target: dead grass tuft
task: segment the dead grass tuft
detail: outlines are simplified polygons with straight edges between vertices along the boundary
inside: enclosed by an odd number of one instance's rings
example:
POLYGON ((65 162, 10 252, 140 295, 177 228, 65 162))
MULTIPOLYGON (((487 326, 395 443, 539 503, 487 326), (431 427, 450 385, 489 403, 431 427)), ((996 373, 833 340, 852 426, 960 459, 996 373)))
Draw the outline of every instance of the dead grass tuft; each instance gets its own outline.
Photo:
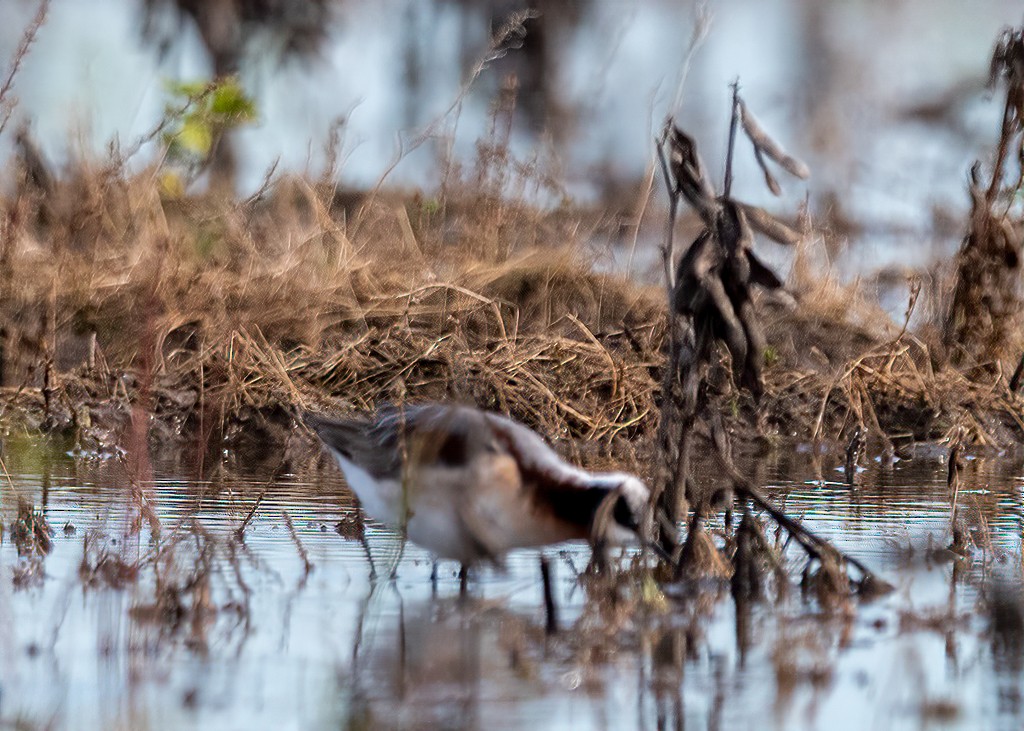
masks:
MULTIPOLYGON (((131 175, 115 164, 82 164, 52 179, 53 191, 45 198, 25 179, 0 201, 0 386, 0 422, 7 428, 41 428, 70 434, 83 454, 101 453, 127 441, 134 409, 152 416, 145 427, 152 445, 195 441, 203 451, 248 441, 292 449, 294 408, 366 409, 385 401, 447 398, 505 411, 562 443, 573 458, 592 463, 613 458, 643 472, 653 457, 665 361, 665 296, 623 276, 596 270, 587 240, 604 222, 563 202, 549 207, 502 195, 540 172, 534 167, 499 172, 514 164, 491 149, 485 162, 462 181, 453 173, 438 196, 384 192, 345 196, 323 183, 288 177, 277 181, 252 199, 231 201, 208 196, 174 197, 161 188, 159 169, 131 175)), ((928 343, 878 313, 853 285, 843 286, 804 267, 788 285, 801 300, 795 306, 761 296, 766 343, 758 348, 765 389, 759 406, 732 382, 728 354, 718 347, 708 382, 708 409, 723 414, 738 444, 774 435, 844 443, 861 424, 871 449, 904 439, 933 440, 962 424, 969 442, 1003 445, 1024 435, 1018 398, 993 375, 942 367, 928 343)))
POLYGON ((83 555, 79 567, 79 578, 84 587, 107 587, 115 589, 123 589, 135 583, 139 576, 139 565, 126 562, 123 558, 96 539, 96 537, 87 533, 83 542, 83 555))
POLYGON ((52 550, 52 537, 54 533, 43 512, 35 510, 32 504, 24 500, 19 500, 17 517, 10 527, 11 537, 17 549, 19 557, 28 558, 45 557, 52 550))
POLYGON ((969 229, 957 257, 955 285, 943 333, 953 362, 962 366, 982 366, 989 370, 998 370, 1000 360, 1017 354, 1010 352, 1011 347, 1019 344, 1019 321, 1022 304, 1020 282, 1021 257, 1024 244, 1024 216, 1017 201, 1024 186, 1024 167, 1007 165, 1012 156, 1024 161, 1024 29, 1005 28, 998 39, 991 59, 989 86, 993 88, 1000 82, 1005 84, 1005 99, 999 139, 989 180, 983 184, 981 163, 976 163, 971 171, 969 190, 972 205, 969 229))

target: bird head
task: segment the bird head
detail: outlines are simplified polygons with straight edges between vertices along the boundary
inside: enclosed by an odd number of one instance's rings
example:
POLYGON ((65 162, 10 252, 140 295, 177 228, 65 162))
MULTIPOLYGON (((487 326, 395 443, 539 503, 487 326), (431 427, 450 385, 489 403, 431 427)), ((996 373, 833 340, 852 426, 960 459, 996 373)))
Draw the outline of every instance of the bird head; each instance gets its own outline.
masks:
POLYGON ((616 544, 625 544, 638 542, 649 543, 653 530, 652 510, 650 503, 650 490, 639 478, 626 473, 612 473, 602 476, 602 482, 610 488, 608 495, 603 501, 596 512, 592 528, 592 538, 595 543, 604 542, 616 544))

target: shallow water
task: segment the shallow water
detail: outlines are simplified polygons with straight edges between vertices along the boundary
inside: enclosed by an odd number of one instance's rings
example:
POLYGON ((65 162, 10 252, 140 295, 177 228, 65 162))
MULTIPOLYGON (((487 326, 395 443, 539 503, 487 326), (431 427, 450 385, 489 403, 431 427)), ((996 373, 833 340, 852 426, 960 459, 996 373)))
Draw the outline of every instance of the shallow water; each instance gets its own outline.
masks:
MULTIPOLYGON (((398 579, 372 584, 360 541, 340 535, 334 526, 355 516, 350 495, 333 469, 313 478, 286 475, 271 483, 221 474, 200 482, 184 461, 161 462, 140 489, 159 520, 165 559, 172 543, 175 563, 159 562, 163 586, 178 585, 185 606, 196 600, 209 609, 174 618, 154 610, 156 584, 150 523, 125 540, 134 517, 127 466, 117 461, 78 461, 35 445, 7 445, 4 457, 12 482, 1 489, 7 529, 0 551, 0 728, 489 728, 790 728, 863 729, 1018 727, 1024 719, 1020 645, 999 645, 983 600, 1003 578, 1019 586, 1022 459, 1011 456, 972 459, 959 502, 980 546, 957 566, 938 550, 949 542, 949 506, 941 450, 920 450, 914 460, 869 464, 851 490, 831 458, 792 448, 747 467, 785 507, 896 585, 896 592, 847 612, 825 612, 795 586, 784 601, 756 605, 739 619, 727 588, 690 589, 643 614, 602 611, 575 578, 590 554, 582 544, 552 548, 562 632, 546 638, 536 551, 513 553, 506 574, 485 570, 474 581, 469 602, 459 602, 455 566, 442 563, 435 593, 428 556, 373 527, 366 533, 379 572, 395 565, 398 579), (56 534, 42 576, 14 581, 26 565, 11 539, 18 494, 43 509, 56 534), (137 580, 121 588, 84 584, 80 569, 87 535, 93 565, 101 545, 109 554, 144 561, 137 580), (685 656, 678 667, 665 656, 674 637, 685 637, 685 656), (207 545, 206 584, 187 585, 207 545), (234 535, 262 493, 263 498, 239 541, 234 535)), ((799 577, 800 557, 790 548, 792 579, 799 577)))

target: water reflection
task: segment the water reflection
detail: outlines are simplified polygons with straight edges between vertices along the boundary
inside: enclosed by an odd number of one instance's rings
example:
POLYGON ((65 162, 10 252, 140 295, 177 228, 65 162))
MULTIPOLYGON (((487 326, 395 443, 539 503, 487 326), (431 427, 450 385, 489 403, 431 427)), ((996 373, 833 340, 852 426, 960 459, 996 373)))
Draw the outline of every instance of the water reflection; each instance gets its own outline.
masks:
MULTIPOLYGON (((39 582, 17 586, 13 578, 24 563, 8 531, 0 548, 0 722, 30 728, 176 728, 192 725, 235 727, 568 728, 826 728, 1015 727, 1022 719, 1024 604, 1020 594, 1021 456, 973 459, 965 469, 961 504, 974 540, 966 559, 948 552, 950 516, 943 464, 924 448, 913 460, 869 464, 854 488, 842 482, 840 458, 793 449, 778 450, 748 466, 782 503, 897 586, 894 595, 855 607, 825 610, 795 585, 779 600, 736 602, 727 584, 707 583, 666 588, 663 596, 625 574, 612 592, 599 576, 578 576, 589 555, 581 545, 550 550, 563 630, 547 635, 536 552, 514 552, 507 573, 482 572, 467 599, 459 599, 456 567, 442 562, 433 588, 430 557, 410 545, 400 557, 392 536, 371 526, 364 534, 376 560, 397 561, 397 580, 372 582, 354 523, 351 497, 333 474, 286 475, 271 483, 238 478, 224 471, 205 481, 190 479, 186 462, 155 463, 156 479, 144 488, 161 531, 145 520, 125 538, 134 493, 124 464, 116 461, 84 463, 31 446, 7 444, 5 456, 13 484, 2 491, 6 526, 11 526, 19 495, 42 510, 55 531, 39 582)), ((788 573, 798 578, 802 561, 791 552, 788 573)))

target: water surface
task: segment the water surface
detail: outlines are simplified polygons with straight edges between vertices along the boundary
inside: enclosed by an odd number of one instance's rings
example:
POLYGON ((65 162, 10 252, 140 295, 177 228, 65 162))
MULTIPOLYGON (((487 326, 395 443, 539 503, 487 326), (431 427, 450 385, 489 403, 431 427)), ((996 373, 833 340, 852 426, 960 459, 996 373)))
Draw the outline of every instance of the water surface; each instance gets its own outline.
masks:
POLYGON ((668 590, 668 599, 641 610, 615 610, 577 579, 590 554, 583 544, 551 548, 563 631, 546 637, 537 551, 514 552, 504 574, 489 569, 476 576, 469 601, 459 600, 455 565, 441 563, 435 589, 429 555, 370 525, 365 533, 379 573, 395 568, 397 580, 371 582, 351 496, 333 469, 267 483, 223 473, 203 481, 181 460, 155 464, 155 478, 138 486, 161 526, 158 544, 146 518, 125 538, 138 518, 127 466, 115 459, 85 462, 24 445, 4 455, 13 482, 2 490, 7 530, 0 551, 0 728, 522 728, 791 728, 862 729, 1017 727, 1024 719, 1020 654, 992 629, 986 600, 1002 578, 1019 586, 1022 465, 1015 456, 972 459, 958 501, 977 545, 966 560, 954 561, 942 549, 949 541, 949 504, 940 449, 890 466, 871 462, 851 489, 831 459, 792 448, 749 467, 784 506, 897 586, 891 596, 828 612, 796 587, 802 560, 793 548, 786 552, 794 585, 786 599, 758 604, 740 616, 726 586, 668 590), (56 534, 40 575, 28 575, 12 539, 16 494, 42 507, 56 534), (142 563, 137 577, 118 588, 81 570, 87 535, 92 569, 103 553, 142 563), (168 592, 178 591, 178 616, 156 601, 168 592), (262 494, 240 540, 236 533, 262 494), (684 654, 678 664, 670 659, 673 646, 684 654))

